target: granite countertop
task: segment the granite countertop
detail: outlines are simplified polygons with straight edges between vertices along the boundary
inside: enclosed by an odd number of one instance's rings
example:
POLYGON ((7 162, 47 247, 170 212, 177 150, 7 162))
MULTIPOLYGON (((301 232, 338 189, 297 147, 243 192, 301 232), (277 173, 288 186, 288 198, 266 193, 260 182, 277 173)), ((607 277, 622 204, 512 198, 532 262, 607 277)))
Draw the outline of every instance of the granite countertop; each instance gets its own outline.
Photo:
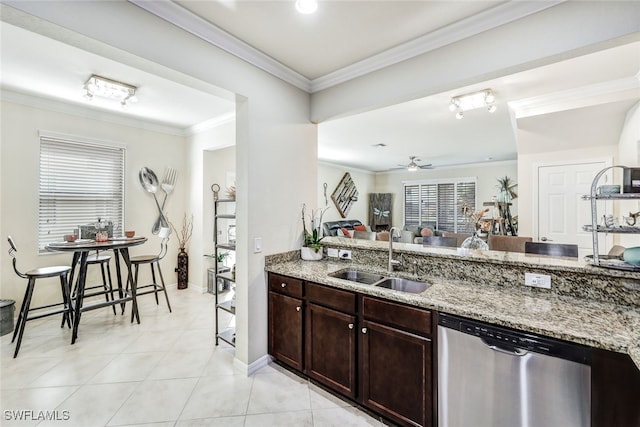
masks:
POLYGON ((344 268, 354 268, 389 275, 384 269, 343 260, 330 261, 325 259, 321 261, 308 261, 296 260, 271 263, 265 267, 267 271, 311 281, 338 288, 475 319, 594 347, 629 354, 640 370, 640 310, 636 307, 552 294, 541 294, 520 293, 517 288, 507 288, 484 284, 434 278, 421 278, 401 273, 394 273, 393 275, 425 281, 431 285, 421 294, 412 294, 330 277, 329 274, 344 268))
MULTIPOLYGON (((394 242, 393 245, 394 253, 404 253, 425 256, 435 255, 435 256, 453 261, 462 259, 467 260, 472 260, 482 263, 535 267, 539 266, 551 270, 570 272, 590 273, 607 276, 636 279, 640 278, 640 272, 598 267, 593 265, 582 258, 575 259, 563 257, 551 257, 535 254, 489 250, 480 251, 457 248, 440 247, 394 242)), ((330 247, 334 246, 355 249, 388 252, 388 242, 328 236, 323 239, 323 245, 330 247)))

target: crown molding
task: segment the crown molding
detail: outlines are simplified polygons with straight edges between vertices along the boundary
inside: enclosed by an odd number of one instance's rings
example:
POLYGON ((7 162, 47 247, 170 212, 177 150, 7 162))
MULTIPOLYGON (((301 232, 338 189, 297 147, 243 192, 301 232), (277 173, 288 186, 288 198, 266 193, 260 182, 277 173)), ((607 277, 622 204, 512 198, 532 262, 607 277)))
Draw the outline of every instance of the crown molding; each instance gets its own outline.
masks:
POLYGON ((149 12, 223 50, 305 91, 310 93, 311 81, 297 72, 251 46, 243 41, 170 0, 156 0, 152 1, 142 0, 127 0, 131 3, 149 12))
POLYGON ((228 121, 226 115, 219 118, 212 119, 186 129, 160 124, 156 122, 138 118, 127 117, 122 115, 84 105, 78 105, 48 98, 41 97, 30 94, 15 91, 4 88, 0 90, 0 99, 4 102, 10 102, 30 107, 72 115, 84 118, 136 128, 159 133, 182 137, 189 136, 201 131, 215 127, 212 125, 214 121, 228 121))
POLYGON ((228 113, 221 116, 215 117, 187 128, 185 131, 185 136, 193 136, 198 134, 215 128, 234 121, 236 116, 235 112, 228 113))
POLYGON ((567 1, 565 0, 553 0, 551 1, 537 1, 531 2, 525 1, 507 2, 442 28, 426 34, 418 38, 365 59, 326 75, 315 79, 311 83, 311 93, 316 92, 386 67, 418 56, 517 20, 567 1))
POLYGON ((171 0, 127 0, 133 4, 202 39, 308 93, 318 92, 372 72, 420 55, 536 13, 564 2, 568 0, 530 1, 510 1, 420 37, 348 66, 312 80, 307 78, 220 28, 189 11, 171 0))
POLYGON ((590 106, 627 99, 637 98, 640 90, 640 80, 638 75, 631 77, 550 93, 539 96, 509 102, 508 105, 514 111, 516 120, 517 119, 590 106))

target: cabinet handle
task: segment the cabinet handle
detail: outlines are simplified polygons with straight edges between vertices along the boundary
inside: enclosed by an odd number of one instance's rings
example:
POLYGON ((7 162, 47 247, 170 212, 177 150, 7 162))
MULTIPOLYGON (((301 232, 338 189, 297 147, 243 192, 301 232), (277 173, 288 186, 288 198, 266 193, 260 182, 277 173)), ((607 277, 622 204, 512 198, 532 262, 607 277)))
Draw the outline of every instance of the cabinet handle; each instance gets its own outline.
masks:
POLYGON ((299 307, 298 305, 296 308, 296 312, 297 310, 299 312, 301 309, 300 305, 299 307))
POLYGON ((348 326, 349 329, 353 329, 354 328, 354 324, 353 323, 349 323, 348 326))
POLYGON ((288 285, 285 283, 281 283, 281 287, 284 288, 288 285))
POLYGON ((367 333, 367 328, 365 327, 363 328, 362 329, 362 333, 365 334, 367 333))

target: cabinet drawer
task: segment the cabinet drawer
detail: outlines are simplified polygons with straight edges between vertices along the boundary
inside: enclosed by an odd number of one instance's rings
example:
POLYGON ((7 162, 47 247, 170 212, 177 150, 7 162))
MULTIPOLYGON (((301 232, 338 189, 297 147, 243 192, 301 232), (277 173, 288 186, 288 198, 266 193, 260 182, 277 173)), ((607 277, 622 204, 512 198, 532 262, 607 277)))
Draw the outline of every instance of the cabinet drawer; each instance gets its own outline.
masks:
POLYGON ((417 332, 422 335, 431 336, 432 318, 431 311, 368 297, 363 297, 363 314, 365 319, 375 321, 379 323, 400 328, 409 331, 417 332))
POLYGON ((296 297, 302 298, 303 294, 303 284, 302 280, 280 275, 271 273, 269 275, 269 290, 296 297))
POLYGON ((348 313, 356 313, 356 295, 351 292, 332 288, 312 283, 306 283, 306 291, 307 301, 348 313))

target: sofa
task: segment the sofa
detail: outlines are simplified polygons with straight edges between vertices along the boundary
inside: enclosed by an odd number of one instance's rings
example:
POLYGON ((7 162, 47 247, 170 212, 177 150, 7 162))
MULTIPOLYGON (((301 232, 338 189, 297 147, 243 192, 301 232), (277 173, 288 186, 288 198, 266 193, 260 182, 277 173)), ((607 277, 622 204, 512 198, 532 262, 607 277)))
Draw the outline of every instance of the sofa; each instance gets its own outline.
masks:
POLYGON ((354 226, 359 225, 365 225, 359 220, 353 220, 345 219, 347 220, 332 221, 324 222, 322 225, 323 236, 334 236, 343 235, 337 232, 343 228, 344 228, 350 231, 354 231, 354 226))
POLYGON ((433 224, 425 223, 426 224, 414 225, 404 225, 402 231, 402 235, 401 239, 404 243, 408 243, 423 244, 423 237, 421 233, 423 228, 429 228, 432 232, 434 236, 439 237, 443 235, 441 231, 434 229, 433 224))

